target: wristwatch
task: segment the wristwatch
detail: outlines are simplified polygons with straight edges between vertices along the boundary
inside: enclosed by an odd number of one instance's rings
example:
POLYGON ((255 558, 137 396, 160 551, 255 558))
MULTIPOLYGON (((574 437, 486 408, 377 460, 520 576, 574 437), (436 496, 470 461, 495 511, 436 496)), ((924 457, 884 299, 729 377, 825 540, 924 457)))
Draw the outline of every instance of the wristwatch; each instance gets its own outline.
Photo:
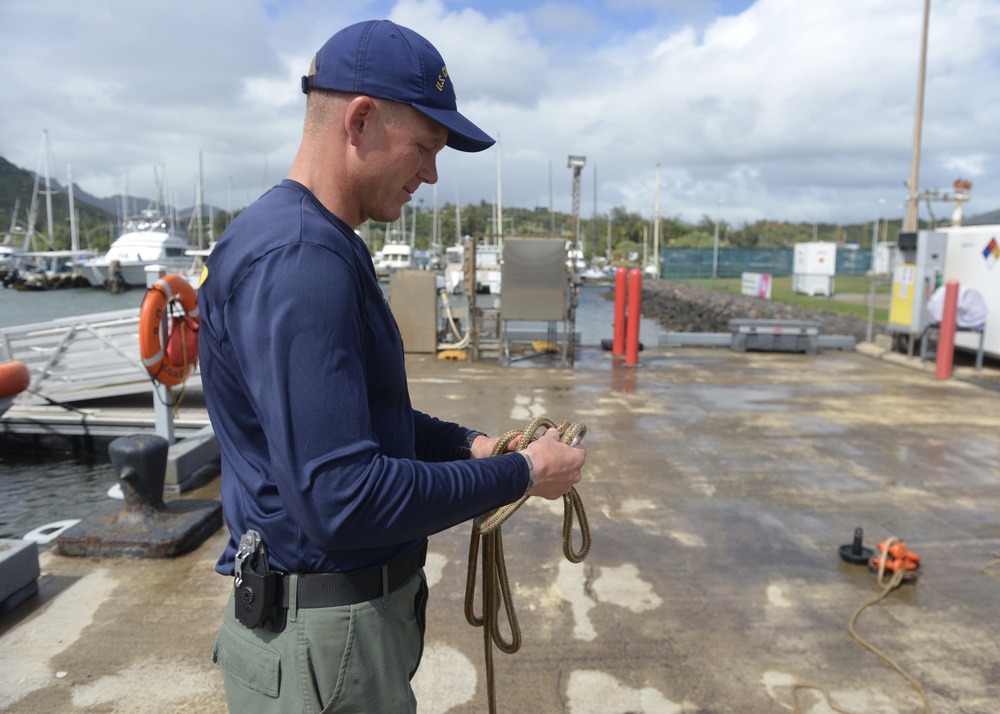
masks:
POLYGON ((464 459, 468 459, 472 458, 472 444, 478 436, 489 436, 483 432, 474 430, 470 430, 466 436, 458 446, 457 450, 460 458, 464 459))
POLYGON ((525 496, 529 493, 535 484, 535 473, 532 459, 527 453, 521 452, 522 455, 526 462, 528 467, 529 479, 527 487, 525 491, 525 496))

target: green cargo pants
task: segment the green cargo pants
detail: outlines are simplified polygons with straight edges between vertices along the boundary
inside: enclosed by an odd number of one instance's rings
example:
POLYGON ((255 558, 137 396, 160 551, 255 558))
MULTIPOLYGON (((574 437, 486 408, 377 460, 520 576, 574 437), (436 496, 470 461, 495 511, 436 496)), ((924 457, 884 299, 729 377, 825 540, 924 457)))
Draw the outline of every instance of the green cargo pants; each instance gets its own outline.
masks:
POLYGON ((286 626, 280 634, 264 628, 248 629, 235 618, 233 594, 229 600, 213 652, 213 661, 223 669, 227 702, 230 714, 288 714, 296 711, 305 714, 397 714, 416 711, 416 702, 410 683, 422 657, 428 589, 422 569, 385 598, 339 607, 300 609, 296 604, 293 586, 290 591, 286 626))

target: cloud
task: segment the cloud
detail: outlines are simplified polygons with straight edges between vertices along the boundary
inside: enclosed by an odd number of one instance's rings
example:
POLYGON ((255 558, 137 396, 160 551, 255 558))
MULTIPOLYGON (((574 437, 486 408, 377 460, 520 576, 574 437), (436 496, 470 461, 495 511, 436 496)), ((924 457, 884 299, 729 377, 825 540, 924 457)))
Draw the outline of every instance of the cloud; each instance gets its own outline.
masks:
MULTIPOLYGON (((53 174, 59 179, 67 162, 83 189, 102 196, 121 191, 127 174, 134 193, 151 194, 154 168, 184 203, 193 193, 201 154, 208 200, 224 208, 243 205, 287 173, 300 136, 304 101, 297 84, 313 53, 337 28, 368 17, 389 17, 428 36, 443 54, 454 79, 462 112, 499 137, 504 206, 548 206, 550 193, 556 210, 571 210, 571 173, 566 167, 567 154, 586 154, 581 212, 593 214, 595 173, 598 211, 620 206, 652 216, 656 164, 661 166, 661 213, 695 220, 720 208, 728 222, 761 218, 851 222, 872 219, 884 198, 889 215, 901 215, 913 144, 922 8, 910 0, 727 0, 711 5, 649 0, 590 0, 586 2, 377 0, 333 4, 317 0, 133 3, 111 0, 92 7, 61 0, 46 3, 6 0, 0 7, 0 93, 6 100, 0 119, 0 154, 22 167, 35 169, 42 128, 50 132, 53 174)), ((1000 0, 935 0, 931 12, 922 139, 920 187, 947 187, 960 175, 975 181, 968 215, 1000 206, 994 119, 1000 112, 1000 55, 994 45, 1000 30, 1000 0)), ((497 193, 497 152, 474 155, 445 152, 439 161, 439 203, 493 201, 497 193)), ((431 202, 432 189, 424 186, 417 196, 431 202)))

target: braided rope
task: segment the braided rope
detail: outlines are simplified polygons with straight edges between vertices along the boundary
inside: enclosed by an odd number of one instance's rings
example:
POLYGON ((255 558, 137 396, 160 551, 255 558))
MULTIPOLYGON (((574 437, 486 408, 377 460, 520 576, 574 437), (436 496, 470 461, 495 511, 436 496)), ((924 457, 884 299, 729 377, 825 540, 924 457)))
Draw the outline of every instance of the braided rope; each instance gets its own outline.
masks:
MULTIPOLYGON (((471 538, 465 600, 465 616, 470 625, 484 628, 484 641, 489 707, 490 714, 496 711, 492 644, 508 655, 519 651, 522 641, 521 632, 511 596, 503 550, 501 526, 530 497, 526 494, 514 502, 493 510, 474 519, 471 538), (483 552, 482 583, 482 617, 476 616, 474 605, 480 544, 483 552), (500 631, 498 617, 502 602, 511 632, 511 639, 506 641, 500 631)), ((563 496, 564 508, 562 545, 565 557, 571 562, 580 563, 586 558, 591 546, 590 530, 582 500, 574 487, 563 496), (572 533, 575 515, 580 524, 581 548, 574 551, 572 533)), ((501 455, 515 438, 521 437, 516 450, 521 451, 534 441, 539 430, 554 428, 559 431, 563 443, 574 446, 585 436, 588 427, 582 423, 556 422, 545 417, 538 417, 523 430, 508 431, 499 438, 491 455, 501 455)))

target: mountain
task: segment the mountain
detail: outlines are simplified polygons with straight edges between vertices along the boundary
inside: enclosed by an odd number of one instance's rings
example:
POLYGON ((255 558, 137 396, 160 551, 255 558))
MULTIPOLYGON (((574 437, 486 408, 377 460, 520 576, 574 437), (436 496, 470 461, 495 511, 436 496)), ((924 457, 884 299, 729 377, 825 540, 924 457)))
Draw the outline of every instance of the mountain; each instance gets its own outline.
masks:
MULTIPOLYGON (((0 229, 5 233, 13 226, 22 234, 28 218, 35 181, 35 174, 12 164, 0 156, 0 229), (17 215, 13 215, 17 205, 17 215)), ((78 221, 78 229, 82 247, 100 247, 108 245, 116 223, 115 214, 82 198, 85 194, 78 185, 74 185, 74 198, 78 221)), ((50 180, 53 233, 56 245, 50 246, 39 243, 31 247, 38 249, 57 248, 69 248, 70 242, 69 204, 67 190, 58 181, 50 180)), ((40 192, 44 190, 44 181, 40 180, 38 202, 34 231, 44 235, 44 242, 48 240, 48 222, 45 196, 40 192)))
MULTIPOLYGON (((98 250, 106 249, 117 234, 122 196, 116 195, 102 199, 91 195, 74 183, 73 190, 81 246, 98 250)), ((35 180, 35 173, 15 166, 0 155, 0 232, 6 234, 11 226, 11 219, 17 204, 16 227, 21 237, 28 217, 35 180)), ((52 201, 54 246, 34 245, 35 249, 58 248, 69 248, 70 236, 68 189, 57 180, 49 178, 52 201)), ((39 193, 35 228, 47 240, 48 234, 45 196, 39 193)), ((129 196, 129 205, 133 213, 150 206, 152 202, 146 198, 129 196)), ((215 207, 203 207, 202 216, 206 219, 210 216, 218 216, 222 211, 215 207)), ((189 220, 195 209, 191 206, 177 213, 182 220, 189 220)), ((39 190, 44 191, 44 178, 40 178, 39 190)), ((14 240, 24 240, 18 236, 14 240)))

